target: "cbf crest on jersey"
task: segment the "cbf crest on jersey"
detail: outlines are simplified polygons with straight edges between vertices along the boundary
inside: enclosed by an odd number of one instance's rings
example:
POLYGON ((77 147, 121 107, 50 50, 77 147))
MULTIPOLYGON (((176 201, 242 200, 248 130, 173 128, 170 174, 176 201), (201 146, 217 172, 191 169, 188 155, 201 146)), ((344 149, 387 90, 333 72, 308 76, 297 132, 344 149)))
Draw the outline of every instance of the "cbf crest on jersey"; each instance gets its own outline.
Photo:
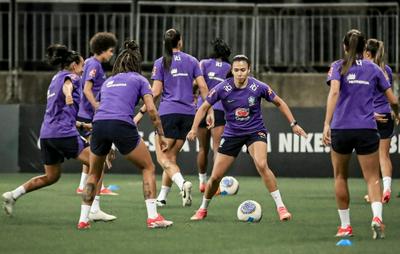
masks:
POLYGON ((248 103, 250 107, 255 105, 256 100, 255 97, 251 96, 248 98, 248 103))

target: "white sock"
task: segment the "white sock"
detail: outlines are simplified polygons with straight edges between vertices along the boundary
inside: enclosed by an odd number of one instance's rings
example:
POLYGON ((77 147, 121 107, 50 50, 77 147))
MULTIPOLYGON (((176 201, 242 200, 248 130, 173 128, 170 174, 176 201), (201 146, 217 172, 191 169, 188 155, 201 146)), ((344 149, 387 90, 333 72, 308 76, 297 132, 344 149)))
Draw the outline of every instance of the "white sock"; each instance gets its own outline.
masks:
POLYGON ((197 174, 199 175, 199 182, 202 183, 206 183, 207 181, 207 173, 202 174, 202 173, 197 174))
POLYGON ((207 209, 211 200, 212 199, 207 199, 203 196, 202 204, 201 204, 200 208, 203 209, 207 209))
POLYGON ((182 190, 184 181, 184 179, 181 173, 179 172, 175 173, 172 177, 172 181, 177 184, 177 185, 179 188, 179 190, 182 190))
POLYGON ((90 211, 92 213, 97 213, 100 209, 100 196, 96 195, 93 201, 90 211))
POLYGON ((170 191, 171 187, 165 186, 161 186, 161 189, 159 194, 157 198, 157 200, 162 201, 160 200, 165 200, 165 201, 167 200, 167 196, 170 191))
POLYGON ((277 191, 274 191, 270 193, 276 204, 276 206, 277 208, 282 207, 284 207, 285 206, 282 200, 279 190, 275 190, 277 191))
POLYGON ((341 223, 341 227, 344 228, 350 225, 350 214, 349 209, 344 209, 342 210, 338 209, 338 211, 341 223))
POLYGON ((383 184, 383 190, 384 192, 388 190, 389 191, 391 191, 391 182, 392 178, 387 176, 388 177, 384 177, 382 178, 383 184))
POLYGON ((83 190, 85 186, 88 176, 89 175, 83 172, 81 174, 80 184, 79 185, 79 189, 82 189, 83 190))
POLYGON ((12 193, 12 197, 16 200, 21 196, 25 194, 26 193, 25 189, 22 185, 20 186, 14 190, 10 192, 12 193))
POLYGON ((106 189, 103 183, 102 182, 101 190, 102 190, 106 189))
POLYGON ((373 214, 373 217, 378 217, 382 222, 382 203, 380 202, 372 202, 371 205, 372 210, 373 214))
POLYGON ((156 199, 149 199, 145 200, 148 216, 148 218, 155 219, 158 215, 157 210, 156 199))
POLYGON ((89 217, 90 207, 89 205, 81 205, 81 212, 79 222, 83 222, 87 223, 89 220, 88 215, 89 217))

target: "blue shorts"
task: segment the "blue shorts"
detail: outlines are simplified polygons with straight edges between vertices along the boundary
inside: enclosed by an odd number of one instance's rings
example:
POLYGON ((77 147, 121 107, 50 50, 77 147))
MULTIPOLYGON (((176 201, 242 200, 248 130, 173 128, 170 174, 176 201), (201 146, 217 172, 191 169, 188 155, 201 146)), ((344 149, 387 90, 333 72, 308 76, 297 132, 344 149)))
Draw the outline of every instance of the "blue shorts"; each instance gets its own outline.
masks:
MULTIPOLYGON (((215 127, 220 126, 224 126, 226 123, 225 116, 225 112, 221 110, 214 110, 214 115, 215 123, 214 125, 215 127)), ((206 117, 200 122, 199 127, 202 128, 207 128, 206 117)))
POLYGON ((140 142, 141 138, 135 126, 124 121, 118 120, 100 120, 93 122, 93 129, 90 144, 91 152, 99 156, 103 156, 108 154, 110 150, 113 142, 120 153, 124 155, 128 154, 137 147, 140 142))
MULTIPOLYGON (((86 130, 82 127, 80 127, 79 129, 78 127, 78 131, 80 135, 86 139, 91 135, 91 131, 86 130)), ((78 116, 76 120, 80 122, 87 123, 92 123, 92 119, 83 118, 78 116)))
POLYGON ((385 118, 387 118, 389 120, 385 123, 383 123, 377 122, 378 131, 380 136, 380 139, 389 139, 393 137, 394 133, 394 121, 392 117, 391 113, 385 113, 385 118))
POLYGON ((341 154, 351 154, 354 149, 358 155, 365 155, 370 154, 376 152, 379 148, 379 144, 380 138, 377 130, 371 129, 331 129, 331 146, 334 151, 341 154))
POLYGON ((194 117, 194 115, 178 114, 166 114, 168 115, 164 115, 160 116, 164 133, 165 138, 176 139, 180 139, 185 140, 187 135, 191 128, 193 123, 194 117))
POLYGON ((77 158, 84 148, 86 148, 89 144, 85 141, 79 136, 72 136, 74 137, 56 138, 46 138, 40 139, 41 154, 42 160, 45 165, 51 165, 58 164, 64 162, 64 158, 70 159, 71 158, 77 158))
POLYGON ((247 148, 252 144, 257 141, 261 141, 267 143, 267 133, 264 131, 260 131, 248 135, 236 137, 226 137, 222 136, 219 148, 218 147, 218 152, 229 156, 237 157, 243 145, 247 145, 247 148))

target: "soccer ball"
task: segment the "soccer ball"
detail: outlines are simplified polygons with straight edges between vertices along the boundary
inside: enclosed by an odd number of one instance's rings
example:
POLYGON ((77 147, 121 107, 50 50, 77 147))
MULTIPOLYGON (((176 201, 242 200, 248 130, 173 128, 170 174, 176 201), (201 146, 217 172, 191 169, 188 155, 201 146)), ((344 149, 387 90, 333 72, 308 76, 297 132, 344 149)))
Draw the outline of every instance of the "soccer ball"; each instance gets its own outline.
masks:
POLYGON ((251 200, 246 200, 239 205, 237 212, 237 216, 240 221, 249 222, 258 222, 261 220, 262 216, 262 209, 260 205, 260 204, 255 201, 251 200))
POLYGON ((228 176, 226 176, 222 178, 219 188, 220 188, 220 195, 236 195, 239 189, 239 183, 234 177, 228 176))

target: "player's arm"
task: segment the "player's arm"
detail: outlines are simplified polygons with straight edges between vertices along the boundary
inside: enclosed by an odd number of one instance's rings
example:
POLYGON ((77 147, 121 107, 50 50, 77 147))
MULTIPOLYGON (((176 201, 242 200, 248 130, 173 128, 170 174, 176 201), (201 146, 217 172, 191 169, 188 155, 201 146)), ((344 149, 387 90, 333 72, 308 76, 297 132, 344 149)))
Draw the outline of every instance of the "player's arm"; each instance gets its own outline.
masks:
POLYGON ((385 93, 384 93, 388 100, 391 106, 393 112, 398 122, 399 118, 399 113, 398 100, 394 94, 391 88, 387 88, 389 89, 386 89, 385 93))
POLYGON ((72 90, 73 92, 73 85, 70 79, 68 79, 64 82, 62 90, 64 95, 65 95, 65 101, 66 105, 72 105, 73 103, 72 90))
POLYGON ((338 80, 331 80, 330 83, 330 90, 327 98, 327 102, 326 113, 324 122, 323 139, 323 143, 326 145, 330 145, 331 141, 330 129, 330 125, 332 120, 334 111, 336 107, 337 101, 339 97, 340 93, 340 81, 338 80))
MULTIPOLYGON (((195 79, 200 95, 202 97, 203 101, 205 101, 208 93, 209 92, 208 87, 203 76, 201 75, 195 78, 197 79, 195 79)), ((206 121, 209 129, 213 127, 214 127, 215 118, 214 117, 214 112, 212 107, 209 107, 208 111, 207 112, 207 117, 206 121)))
POLYGON ((85 82, 83 92, 85 96, 95 110, 97 110, 99 106, 99 102, 96 99, 94 95, 92 90, 93 86, 93 81, 89 80, 85 82))
POLYGON ((190 131, 187 135, 187 139, 192 141, 196 138, 198 130, 198 127, 201 121, 204 117, 209 109, 212 108, 210 103, 209 102, 205 100, 198 110, 197 110, 192 126, 190 131))
POLYGON ((294 133, 299 136, 307 137, 307 134, 297 122, 294 117, 290 109, 286 103, 286 102, 281 99, 277 94, 272 100, 272 102, 281 112, 287 119, 290 124, 291 127, 293 132, 294 133))
MULTIPOLYGON (((163 82, 159 80, 154 80, 153 83, 152 90, 153 98, 152 96, 153 102, 153 104, 156 104, 158 101, 162 93, 163 89, 163 82)), ((145 102, 142 107, 140 107, 139 111, 134 118, 135 125, 136 124, 138 124, 141 120, 144 115, 148 110, 145 102)))

